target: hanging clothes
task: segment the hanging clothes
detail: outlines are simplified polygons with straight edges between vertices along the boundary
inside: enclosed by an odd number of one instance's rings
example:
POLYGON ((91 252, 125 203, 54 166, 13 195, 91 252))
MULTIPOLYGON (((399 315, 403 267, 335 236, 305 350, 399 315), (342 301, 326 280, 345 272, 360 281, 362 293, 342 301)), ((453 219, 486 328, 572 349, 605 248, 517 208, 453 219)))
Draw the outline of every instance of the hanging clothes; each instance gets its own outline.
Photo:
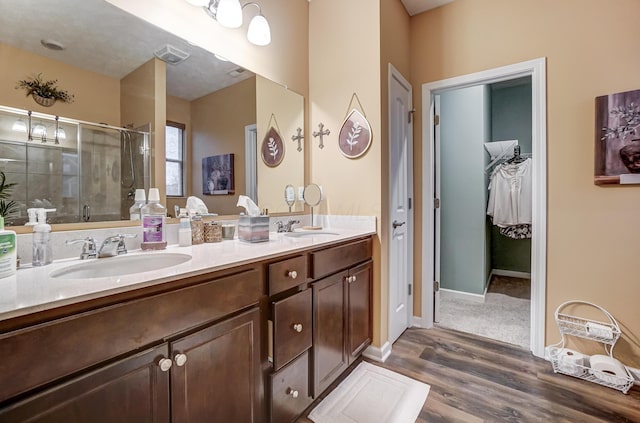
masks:
POLYGON ((516 239, 531 238, 532 206, 532 192, 531 159, 527 159, 519 163, 510 163, 506 162, 496 167, 492 174, 489 186, 489 198, 487 210, 487 214, 492 217, 493 224, 501 228, 501 234, 516 239))

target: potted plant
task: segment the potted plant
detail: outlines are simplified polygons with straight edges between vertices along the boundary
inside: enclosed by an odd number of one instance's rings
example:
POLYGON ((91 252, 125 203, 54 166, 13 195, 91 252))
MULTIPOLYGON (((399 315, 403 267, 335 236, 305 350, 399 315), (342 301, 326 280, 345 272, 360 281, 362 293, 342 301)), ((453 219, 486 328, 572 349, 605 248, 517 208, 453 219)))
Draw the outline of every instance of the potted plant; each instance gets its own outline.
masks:
POLYGON ((7 183, 5 173, 0 170, 0 216, 6 217, 12 213, 16 210, 18 206, 16 202, 9 200, 11 194, 14 186, 18 184, 14 183, 7 183))
POLYGON ((35 102, 45 107, 51 107, 58 99, 62 102, 70 103, 74 101, 74 96, 65 90, 60 90, 56 85, 58 81, 57 79, 51 80, 44 80, 43 75, 40 73, 27 79, 18 81, 16 89, 22 89, 26 90, 26 96, 31 95, 35 102))

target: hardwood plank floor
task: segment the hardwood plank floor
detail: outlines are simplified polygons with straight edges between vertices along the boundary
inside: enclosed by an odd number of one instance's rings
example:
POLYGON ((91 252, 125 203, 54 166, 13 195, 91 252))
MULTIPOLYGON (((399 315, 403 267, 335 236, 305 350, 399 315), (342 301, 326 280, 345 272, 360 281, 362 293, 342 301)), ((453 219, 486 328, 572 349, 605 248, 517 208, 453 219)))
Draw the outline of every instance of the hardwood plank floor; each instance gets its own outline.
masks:
MULTIPOLYGON (((550 362, 535 357, 521 348, 469 334, 441 328, 427 330, 413 328, 407 330, 393 346, 391 356, 381 366, 429 384, 431 390, 416 423, 461 422, 465 423, 488 422, 569 422, 576 423, 605 422, 640 422, 640 388, 634 386, 626 396, 618 391, 564 375, 553 374, 550 362)), ((297 422, 304 423, 312 422, 304 416, 297 422)), ((307 411, 311 410, 322 399, 319 398, 307 411)))

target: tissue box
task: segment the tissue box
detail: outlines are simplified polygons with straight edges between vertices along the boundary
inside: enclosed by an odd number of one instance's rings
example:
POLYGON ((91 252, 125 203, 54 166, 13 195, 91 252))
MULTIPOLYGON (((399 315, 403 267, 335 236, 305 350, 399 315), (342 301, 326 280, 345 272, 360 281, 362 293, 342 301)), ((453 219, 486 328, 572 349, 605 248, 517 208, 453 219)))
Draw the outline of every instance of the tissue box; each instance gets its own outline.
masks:
POLYGON ((238 238, 243 241, 252 242, 252 243, 269 241, 269 216, 240 216, 238 223, 238 238))

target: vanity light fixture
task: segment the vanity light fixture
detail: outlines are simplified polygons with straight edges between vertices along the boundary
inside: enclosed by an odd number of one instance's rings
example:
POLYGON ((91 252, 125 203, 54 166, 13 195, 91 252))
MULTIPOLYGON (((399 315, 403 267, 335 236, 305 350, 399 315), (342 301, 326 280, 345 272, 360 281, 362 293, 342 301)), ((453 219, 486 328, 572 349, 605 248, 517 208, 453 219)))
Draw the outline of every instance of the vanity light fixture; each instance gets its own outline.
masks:
POLYGON ((204 9, 208 15, 214 19, 221 25, 228 28, 239 28, 243 22, 243 9, 247 6, 255 5, 258 9, 258 14, 252 18, 248 26, 247 37, 252 44, 260 46, 265 46, 271 43, 271 32, 268 22, 262 13, 260 5, 254 2, 250 2, 242 5, 239 0, 210 0, 206 2, 199 0, 185 0, 192 5, 199 5, 205 2, 204 9))

